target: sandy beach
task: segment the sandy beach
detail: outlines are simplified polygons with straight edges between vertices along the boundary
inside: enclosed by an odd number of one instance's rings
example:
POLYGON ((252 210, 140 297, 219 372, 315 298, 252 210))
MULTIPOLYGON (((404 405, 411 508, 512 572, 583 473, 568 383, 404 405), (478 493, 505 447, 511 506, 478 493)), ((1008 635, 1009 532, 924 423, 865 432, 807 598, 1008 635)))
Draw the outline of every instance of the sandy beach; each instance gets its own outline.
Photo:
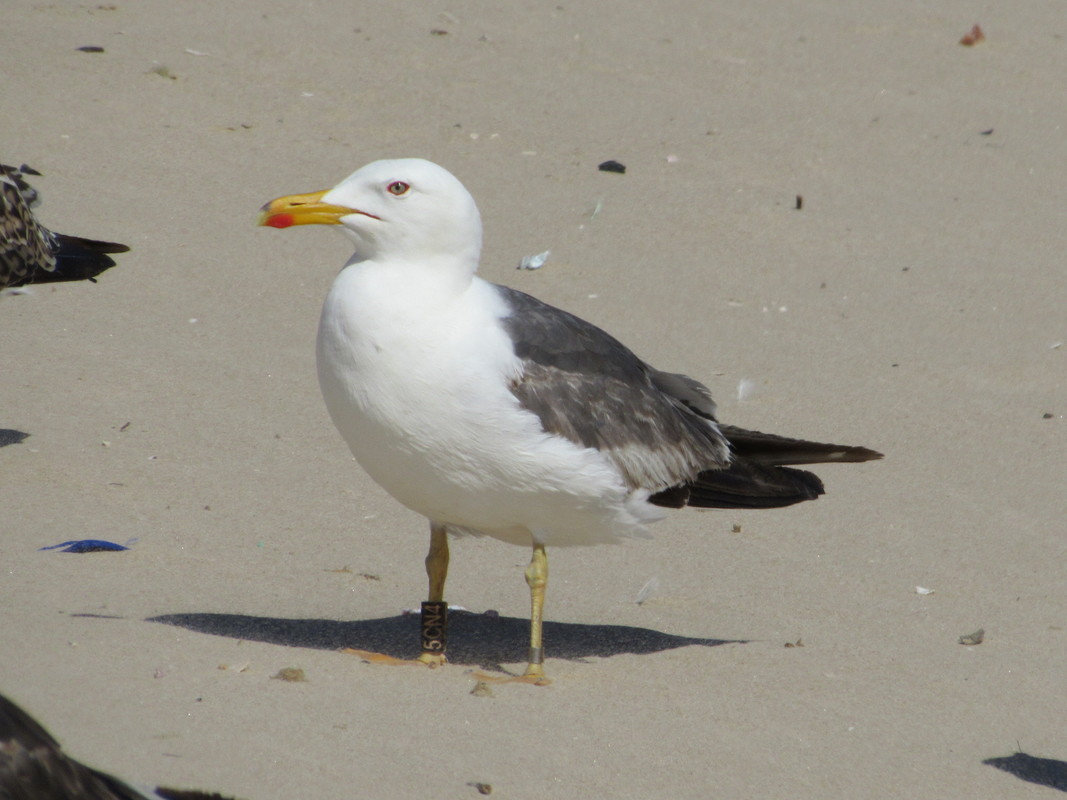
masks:
POLYGON ((39 169, 40 221, 56 230, 130 245, 96 284, 60 284, 0 298, 0 689, 37 717, 77 759, 136 782, 202 788, 250 800, 477 797, 483 783, 499 798, 1041 798, 1067 789, 1067 472, 1067 223, 1067 18, 1054 3, 623 2, 614 5, 387 2, 74 3, 7 0, 2 16, 0 160, 39 169), (523 290, 606 328, 652 364, 706 382, 728 424, 881 450, 884 461, 816 468, 828 491, 819 501, 774 511, 677 511, 646 542, 552 551, 545 634, 550 687, 504 684, 475 695, 473 670, 521 672, 527 623, 526 550, 488 539, 455 540, 446 599, 473 612, 454 622, 452 664, 437 670, 367 664, 341 647, 413 655, 425 578, 426 525, 363 474, 329 420, 316 383, 314 341, 321 301, 352 247, 332 230, 256 228, 258 207, 275 196, 325 189, 375 158, 426 157, 453 171, 477 198, 486 230, 481 276, 523 290), (129 551, 74 555, 39 548, 89 537, 129 545, 129 551), (1019 752, 1043 761, 1050 779, 985 763, 1019 752), (549 250, 541 270, 516 270, 521 258, 549 250), (625 175, 597 170, 609 158, 626 165, 625 175), (979 22, 986 41, 958 43, 979 22), (303 670, 304 682, 276 678, 287 667, 303 670))

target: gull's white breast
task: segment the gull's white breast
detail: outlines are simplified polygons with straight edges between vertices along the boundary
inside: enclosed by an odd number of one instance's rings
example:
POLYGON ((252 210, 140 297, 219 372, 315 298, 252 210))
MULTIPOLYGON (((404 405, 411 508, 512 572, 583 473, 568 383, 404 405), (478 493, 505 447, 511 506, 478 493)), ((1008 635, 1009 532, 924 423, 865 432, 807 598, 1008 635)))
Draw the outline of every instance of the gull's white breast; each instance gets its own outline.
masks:
POLYGON ((339 274, 324 304, 317 343, 319 381, 330 415, 362 468, 397 500, 434 521, 518 544, 593 544, 644 534, 643 524, 662 517, 662 511, 645 502, 645 494, 628 491, 615 468, 597 452, 544 432, 536 415, 523 409, 507 385, 523 368, 500 321, 509 311, 495 286, 475 277, 469 285, 458 287, 427 269, 402 270, 368 261, 350 265, 339 274))

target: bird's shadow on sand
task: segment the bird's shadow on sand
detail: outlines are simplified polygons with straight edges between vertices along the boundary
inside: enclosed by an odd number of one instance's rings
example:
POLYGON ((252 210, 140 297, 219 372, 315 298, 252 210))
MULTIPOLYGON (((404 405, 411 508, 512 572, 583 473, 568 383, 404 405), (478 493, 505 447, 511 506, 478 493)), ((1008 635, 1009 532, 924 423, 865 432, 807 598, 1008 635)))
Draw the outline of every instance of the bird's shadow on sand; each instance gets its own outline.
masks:
POLYGON ((1023 780, 1033 783, 1067 792, 1067 762, 1059 760, 1032 756, 1022 752, 1017 752, 1010 756, 985 759, 982 763, 1005 771, 1023 780))
MULTIPOLYGON (((403 659, 414 659, 419 655, 420 618, 417 613, 369 620, 343 621, 316 619, 285 619, 218 613, 183 613, 151 617, 147 621, 173 625, 202 633, 289 646, 331 650, 349 648, 372 651, 403 659)), ((744 641, 677 636, 639 627, 565 623, 544 621, 543 629, 546 651, 550 657, 574 660, 623 654, 646 654, 692 645, 709 647, 744 641)), ((525 662, 529 643, 529 621, 524 619, 451 610, 448 621, 448 656, 451 663, 503 671, 500 664, 525 662)))

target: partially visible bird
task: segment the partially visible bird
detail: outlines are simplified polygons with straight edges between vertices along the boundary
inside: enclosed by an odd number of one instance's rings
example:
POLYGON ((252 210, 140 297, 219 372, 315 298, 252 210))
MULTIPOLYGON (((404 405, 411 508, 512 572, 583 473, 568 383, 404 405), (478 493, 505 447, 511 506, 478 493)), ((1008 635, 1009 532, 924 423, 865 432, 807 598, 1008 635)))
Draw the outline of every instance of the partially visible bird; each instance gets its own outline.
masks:
POLYGON ((0 800, 228 800, 222 795, 193 790, 158 788, 142 792, 109 775, 86 766, 64 754, 58 742, 30 715, 8 698, 0 694, 0 800))
POLYGON ((25 179, 25 175, 41 175, 37 171, 25 165, 18 168, 0 164, 0 289, 36 283, 88 280, 94 282, 97 275, 116 264, 108 255, 129 251, 128 245, 89 239, 52 232, 39 223, 32 210, 38 203, 38 193, 25 179))

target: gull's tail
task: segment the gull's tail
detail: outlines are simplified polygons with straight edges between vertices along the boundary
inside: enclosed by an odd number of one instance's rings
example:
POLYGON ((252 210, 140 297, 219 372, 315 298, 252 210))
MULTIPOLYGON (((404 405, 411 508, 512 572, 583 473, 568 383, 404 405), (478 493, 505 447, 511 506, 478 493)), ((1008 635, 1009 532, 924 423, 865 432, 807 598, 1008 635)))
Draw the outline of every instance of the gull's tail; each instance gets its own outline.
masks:
POLYGON ((806 441, 721 425, 720 429, 729 441, 732 459, 727 469, 702 471, 694 482, 659 492, 650 498, 650 502, 667 507, 742 508, 777 508, 815 499, 825 491, 821 480, 812 473, 787 466, 801 464, 861 462, 883 458, 882 454, 867 448, 806 441))

